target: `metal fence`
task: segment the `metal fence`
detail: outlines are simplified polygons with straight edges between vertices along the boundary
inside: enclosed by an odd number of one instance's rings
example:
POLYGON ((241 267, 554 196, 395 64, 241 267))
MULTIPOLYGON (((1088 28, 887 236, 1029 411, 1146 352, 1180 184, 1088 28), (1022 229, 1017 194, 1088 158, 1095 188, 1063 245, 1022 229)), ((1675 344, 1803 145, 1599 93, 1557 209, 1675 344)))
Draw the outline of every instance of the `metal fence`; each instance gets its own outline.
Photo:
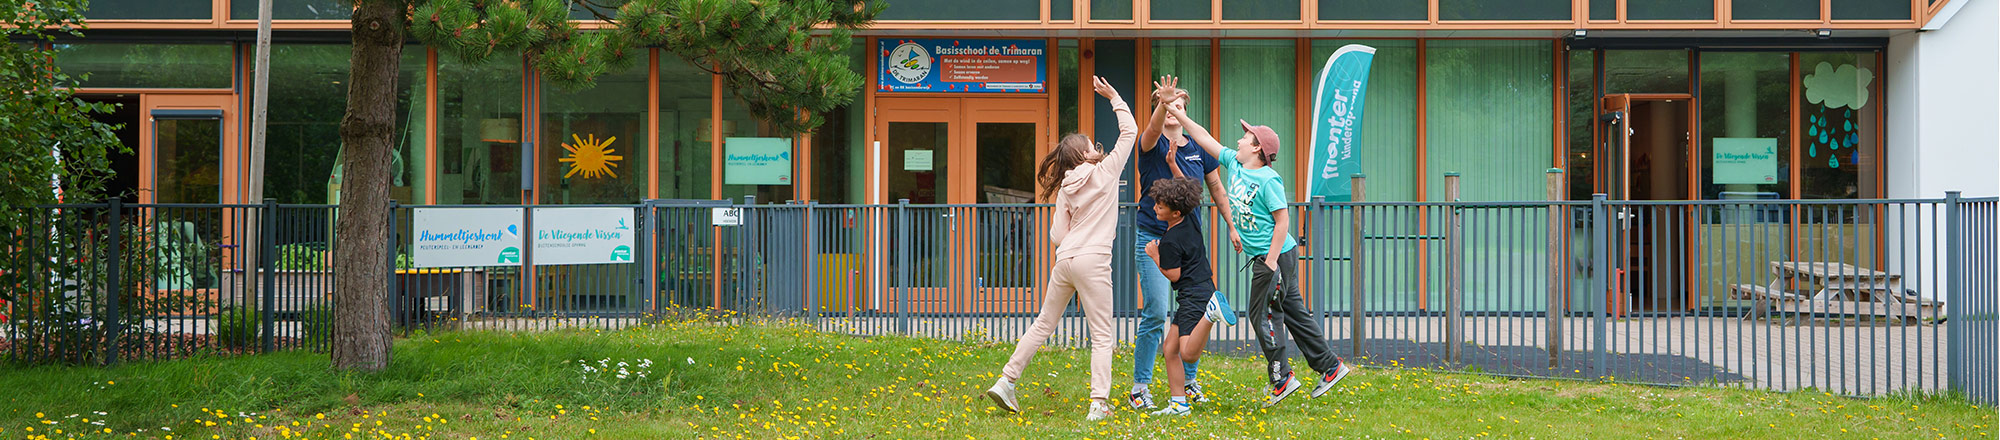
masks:
MULTIPOLYGON (((1312 202, 1293 205, 1302 289, 1335 351, 1352 361, 1389 366, 1445 368, 1514 376, 1598 378, 1638 383, 1822 390, 1847 395, 1957 391, 1988 404, 2000 399, 1994 345, 2000 343, 2000 283, 1994 199, 1952 196, 1926 200, 1378 202, 1312 202)), ((391 209, 394 276, 382 281, 399 331, 440 328, 530 330, 572 327, 619 328, 688 313, 794 317, 831 332, 1009 342, 1027 330, 1040 306, 1054 249, 1047 239, 1049 205, 854 205, 663 200, 601 207, 630 209, 639 223, 635 264, 540 265, 530 249, 517 264, 412 268, 409 251, 416 206, 391 209)), ((324 347, 330 327, 332 207, 283 205, 131 205, 115 202, 40 208, 37 224, 5 258, 26 259, 29 273, 12 274, 0 355, 23 362, 111 363, 129 359, 162 359, 203 351, 251 352, 324 347)), ((1113 261, 1116 335, 1129 339, 1141 325, 1133 205, 1125 205, 1113 261)), ((1249 303, 1249 270, 1210 209, 1202 220, 1220 288, 1240 308, 1249 303)), ((1217 327, 1209 347, 1218 351, 1256 352, 1249 326, 1217 327)), ((1082 345, 1087 334, 1082 314, 1072 306, 1050 344, 1082 345)), ((519 216, 531 231, 534 206, 462 206, 519 216)))

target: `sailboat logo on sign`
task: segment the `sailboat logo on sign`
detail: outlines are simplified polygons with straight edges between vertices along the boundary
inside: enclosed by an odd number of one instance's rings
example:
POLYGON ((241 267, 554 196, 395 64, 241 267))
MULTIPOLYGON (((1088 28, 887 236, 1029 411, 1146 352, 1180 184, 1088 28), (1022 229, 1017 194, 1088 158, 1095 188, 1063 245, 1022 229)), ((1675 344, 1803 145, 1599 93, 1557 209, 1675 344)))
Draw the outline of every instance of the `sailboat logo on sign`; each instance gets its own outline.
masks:
POLYGON ((920 44, 913 42, 905 42, 893 49, 890 54, 888 73, 897 80, 905 84, 917 84, 925 79, 932 68, 932 58, 926 49, 920 44))

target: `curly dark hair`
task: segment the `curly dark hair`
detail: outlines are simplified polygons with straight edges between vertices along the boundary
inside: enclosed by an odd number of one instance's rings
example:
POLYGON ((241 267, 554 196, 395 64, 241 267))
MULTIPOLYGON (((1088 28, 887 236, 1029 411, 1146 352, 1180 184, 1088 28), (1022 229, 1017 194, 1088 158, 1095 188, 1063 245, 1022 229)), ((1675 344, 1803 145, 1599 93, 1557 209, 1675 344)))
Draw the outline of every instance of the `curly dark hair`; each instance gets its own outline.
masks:
POLYGON ((1192 178, 1168 178, 1154 182, 1148 192, 1156 204, 1163 204, 1169 209, 1187 215, 1192 215, 1199 206, 1203 189, 1200 181, 1192 178))

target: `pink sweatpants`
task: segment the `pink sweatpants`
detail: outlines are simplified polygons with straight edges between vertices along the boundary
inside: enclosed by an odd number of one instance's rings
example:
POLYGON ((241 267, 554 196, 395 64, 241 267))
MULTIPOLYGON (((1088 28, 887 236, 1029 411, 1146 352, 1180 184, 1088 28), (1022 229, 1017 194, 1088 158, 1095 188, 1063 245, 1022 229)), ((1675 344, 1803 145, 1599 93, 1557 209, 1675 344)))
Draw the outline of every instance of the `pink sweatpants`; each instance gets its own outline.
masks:
POLYGON ((1033 324, 1021 337, 1014 352, 1001 373, 1008 379, 1017 382, 1040 346, 1058 329, 1062 317, 1072 296, 1076 297, 1085 315, 1090 334, 1091 352, 1091 399, 1106 399, 1109 395, 1111 376, 1111 365, 1115 343, 1111 319, 1113 304, 1110 266, 1111 254, 1087 254, 1075 256, 1056 262, 1052 269, 1039 314, 1033 324))

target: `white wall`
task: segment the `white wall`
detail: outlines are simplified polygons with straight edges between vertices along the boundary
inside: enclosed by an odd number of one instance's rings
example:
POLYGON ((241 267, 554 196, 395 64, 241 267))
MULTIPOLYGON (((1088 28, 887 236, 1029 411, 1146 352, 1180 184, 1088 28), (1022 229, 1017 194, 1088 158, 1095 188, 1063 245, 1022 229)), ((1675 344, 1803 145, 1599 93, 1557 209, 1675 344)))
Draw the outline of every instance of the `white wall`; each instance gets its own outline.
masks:
POLYGON ((2000 49, 2000 0, 1954 0, 1966 4, 1939 30, 1893 36, 1887 54, 1887 96, 1888 142, 1885 146, 1888 195, 1892 198, 1941 198, 1946 191, 1961 191, 1968 197, 2000 195, 2000 134, 2000 49))
MULTIPOLYGON (((1940 198, 1948 191, 1961 191, 1965 197, 2000 196, 2000 48, 2000 0, 1953 0, 1965 5, 1938 30, 1908 33, 1892 37, 1887 53, 1886 84, 1887 142, 1885 146, 1888 198, 1940 198)), ((1905 286, 1930 299, 1950 299, 1941 282, 1950 275, 1942 260, 1944 221, 1931 209, 1896 209, 1885 220, 1889 259, 1887 271, 1905 274, 1905 286)))

